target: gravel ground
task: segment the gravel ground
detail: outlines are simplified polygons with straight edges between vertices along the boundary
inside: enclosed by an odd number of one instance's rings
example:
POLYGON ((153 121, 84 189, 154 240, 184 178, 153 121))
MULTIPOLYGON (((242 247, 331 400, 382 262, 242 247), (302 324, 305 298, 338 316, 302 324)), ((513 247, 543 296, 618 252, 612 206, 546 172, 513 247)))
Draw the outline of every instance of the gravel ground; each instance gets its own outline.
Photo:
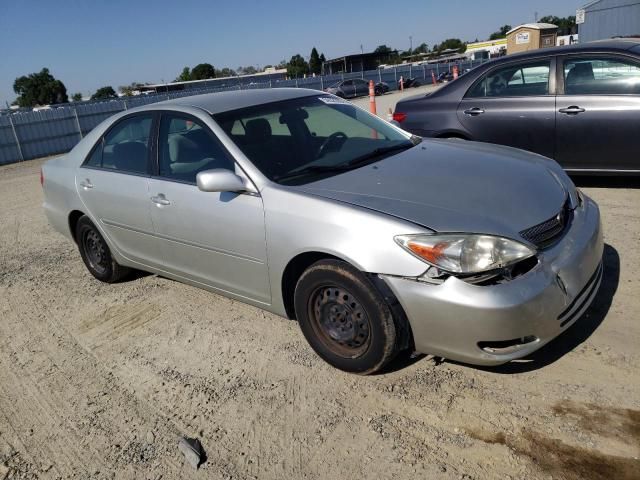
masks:
POLYGON ((640 326, 638 319, 640 300, 640 254, 640 181, 590 179, 579 184, 601 204, 605 233, 605 277, 601 291, 586 316, 555 341, 525 361, 487 370, 425 357, 399 359, 383 374, 367 377, 346 374, 324 365, 307 346, 296 323, 211 293, 152 275, 142 275, 118 285, 102 285, 87 273, 73 244, 49 228, 41 208, 42 194, 37 178, 41 160, 0 167, 0 480, 19 478, 140 479, 420 478, 425 479, 640 479, 640 326), (180 436, 200 438, 208 459, 197 472, 185 463, 176 445, 180 436))
MULTIPOLYGON (((443 85, 434 86, 429 84, 418 87, 406 89, 402 92, 398 91, 393 91, 389 93, 376 97, 376 109, 378 116, 387 120, 389 109, 394 110, 396 104, 400 99, 421 94, 430 93, 443 85)), ((369 97, 367 96, 352 100, 353 103, 369 111, 369 97)))

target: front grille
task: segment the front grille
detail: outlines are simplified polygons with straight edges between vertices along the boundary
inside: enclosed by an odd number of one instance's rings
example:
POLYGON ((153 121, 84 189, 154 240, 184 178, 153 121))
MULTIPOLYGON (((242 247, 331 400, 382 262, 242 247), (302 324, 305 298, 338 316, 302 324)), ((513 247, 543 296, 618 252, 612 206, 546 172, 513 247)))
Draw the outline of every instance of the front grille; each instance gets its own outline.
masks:
POLYGON ((560 237, 565 230, 570 224, 572 218, 573 212, 570 208, 567 200, 560 212, 553 217, 541 223, 520 232, 521 236, 541 249, 546 248, 554 244, 560 237))

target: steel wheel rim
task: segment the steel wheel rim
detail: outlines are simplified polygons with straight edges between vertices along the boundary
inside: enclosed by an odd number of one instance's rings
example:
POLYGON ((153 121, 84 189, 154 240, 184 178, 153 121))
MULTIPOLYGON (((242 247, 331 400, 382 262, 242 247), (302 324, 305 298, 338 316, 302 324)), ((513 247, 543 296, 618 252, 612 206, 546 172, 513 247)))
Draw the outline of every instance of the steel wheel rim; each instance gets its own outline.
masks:
POLYGON ((83 236, 83 246, 88 262, 93 270, 100 274, 104 274, 108 267, 107 253, 106 246, 101 238, 95 230, 91 229, 85 232, 83 236))
POLYGON ((316 288, 309 298, 308 311, 312 326, 318 338, 324 346, 336 355, 346 358, 354 358, 363 354, 369 348, 371 333, 371 325, 367 314, 358 298, 344 288, 333 285, 327 285, 316 288))

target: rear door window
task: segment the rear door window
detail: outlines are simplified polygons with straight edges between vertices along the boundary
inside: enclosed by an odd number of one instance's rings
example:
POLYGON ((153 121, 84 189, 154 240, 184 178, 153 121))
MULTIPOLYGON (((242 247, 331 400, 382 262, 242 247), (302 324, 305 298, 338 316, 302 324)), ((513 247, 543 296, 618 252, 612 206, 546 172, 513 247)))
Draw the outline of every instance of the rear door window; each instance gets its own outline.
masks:
POLYGON ((640 65, 623 58, 611 57, 578 57, 564 60, 564 72, 565 95, 588 95, 595 94, 604 95, 627 94, 640 94, 640 65))
POLYGON ((138 115, 121 121, 104 136, 103 146, 102 167, 124 172, 143 174, 148 174, 149 143, 152 121, 152 115, 138 115))
POLYGON ((514 64, 492 70, 486 74, 472 86, 466 95, 467 98, 500 97, 540 96, 549 94, 550 63, 549 60, 530 62, 531 63, 514 64))
POLYGON ((153 121, 152 115, 136 115, 117 122, 98 142, 85 162, 84 166, 145 175, 149 173, 149 143, 151 128, 153 121))

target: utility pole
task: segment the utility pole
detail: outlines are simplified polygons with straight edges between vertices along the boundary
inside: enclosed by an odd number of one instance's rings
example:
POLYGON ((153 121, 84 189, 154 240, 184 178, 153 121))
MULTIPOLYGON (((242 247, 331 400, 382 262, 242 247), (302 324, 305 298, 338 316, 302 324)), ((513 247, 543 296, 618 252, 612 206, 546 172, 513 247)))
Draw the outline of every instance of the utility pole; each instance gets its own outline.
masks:
POLYGON ((535 23, 539 22, 538 21, 538 12, 536 12, 538 11, 534 12, 534 15, 535 23))
POLYGON ((409 50, 411 54, 412 52, 412 36, 409 36, 410 44, 410 48, 409 50))
POLYGON ((363 54, 363 44, 360 45, 361 50, 361 54, 363 54))

